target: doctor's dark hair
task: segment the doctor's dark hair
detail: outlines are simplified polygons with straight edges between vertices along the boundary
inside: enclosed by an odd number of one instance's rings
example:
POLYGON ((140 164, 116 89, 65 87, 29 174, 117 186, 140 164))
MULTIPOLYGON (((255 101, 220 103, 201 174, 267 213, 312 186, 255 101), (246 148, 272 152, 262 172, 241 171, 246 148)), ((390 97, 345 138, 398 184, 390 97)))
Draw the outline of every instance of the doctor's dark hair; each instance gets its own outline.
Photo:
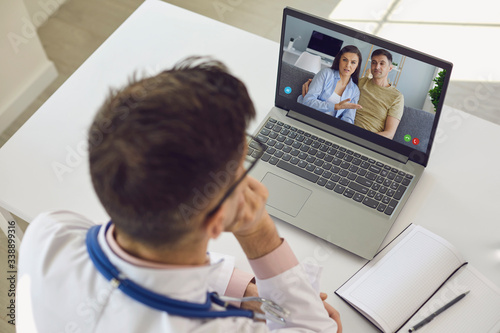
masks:
POLYGON ((353 53, 357 55, 358 57, 358 62, 356 70, 355 70, 351 76, 352 80, 357 86, 360 74, 360 69, 362 61, 362 57, 361 53, 357 47, 353 45, 347 45, 341 49, 335 57, 331 67, 334 70, 339 70, 339 65, 341 58, 341 56, 345 53, 353 53))
POLYGON ((247 124, 255 115, 254 106, 243 83, 229 73, 226 67, 220 62, 206 58, 192 57, 155 76, 138 80, 133 78, 125 88, 111 92, 95 117, 89 131, 89 165, 93 185, 98 197, 117 228, 134 240, 152 247, 173 245, 199 226, 192 223, 192 219, 204 212, 233 182, 244 151, 243 146, 247 124))

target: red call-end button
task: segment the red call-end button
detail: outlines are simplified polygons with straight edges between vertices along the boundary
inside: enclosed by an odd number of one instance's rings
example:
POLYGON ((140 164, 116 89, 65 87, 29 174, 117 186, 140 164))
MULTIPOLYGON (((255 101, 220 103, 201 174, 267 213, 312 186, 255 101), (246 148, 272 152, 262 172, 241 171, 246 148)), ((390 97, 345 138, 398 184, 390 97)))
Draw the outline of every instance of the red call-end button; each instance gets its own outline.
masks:
POLYGON ((419 143, 419 139, 417 138, 413 138, 412 142, 414 145, 418 145, 419 143))

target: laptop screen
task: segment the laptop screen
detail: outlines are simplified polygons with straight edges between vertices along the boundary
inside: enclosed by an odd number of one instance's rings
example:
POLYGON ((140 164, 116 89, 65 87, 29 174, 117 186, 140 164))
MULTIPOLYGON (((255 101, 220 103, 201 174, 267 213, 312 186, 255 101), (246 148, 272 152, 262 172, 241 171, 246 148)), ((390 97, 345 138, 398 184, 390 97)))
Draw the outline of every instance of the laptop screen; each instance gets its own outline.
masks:
POLYGON ((307 119, 314 119, 314 124, 321 124, 322 129, 364 146, 384 152, 395 153, 423 165, 427 163, 452 69, 451 63, 363 32, 289 8, 284 9, 276 99, 277 107, 293 111, 307 119))

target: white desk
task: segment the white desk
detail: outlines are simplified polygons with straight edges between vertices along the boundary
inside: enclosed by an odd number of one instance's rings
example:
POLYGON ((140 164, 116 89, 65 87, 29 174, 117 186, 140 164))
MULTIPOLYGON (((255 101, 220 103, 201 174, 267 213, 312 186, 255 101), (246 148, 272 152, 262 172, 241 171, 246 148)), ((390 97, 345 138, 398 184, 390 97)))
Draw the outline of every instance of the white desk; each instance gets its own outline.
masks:
MULTIPOLYGON (((17 133, 0 149, 0 205, 29 222, 39 213, 46 210, 67 209, 81 213, 98 222, 106 221, 107 216, 97 199, 91 186, 85 152, 86 130, 109 88, 124 85, 132 72, 154 74, 188 55, 201 54, 213 55, 227 64, 232 71, 246 83, 257 110, 258 118, 251 126, 251 132, 273 104, 279 44, 156 0, 145 2, 61 87, 17 133), (66 172, 58 177, 53 168, 58 163, 67 167, 66 172)), ((387 238, 392 238, 411 222, 420 224, 444 237, 457 246, 470 262, 496 284, 500 285, 500 233, 499 202, 500 175, 497 170, 500 162, 497 145, 500 140, 500 127, 458 111, 446 108, 440 126, 441 131, 427 170, 387 238)), ((292 245, 299 259, 316 262, 324 266, 322 289, 330 295, 329 301, 341 312, 345 332, 377 332, 373 326, 334 295, 334 290, 356 271, 365 261, 345 251, 294 228, 277 220, 279 231, 292 245)), ((235 254, 240 267, 249 268, 242 252, 231 235, 226 234, 209 246, 213 250, 235 254)))

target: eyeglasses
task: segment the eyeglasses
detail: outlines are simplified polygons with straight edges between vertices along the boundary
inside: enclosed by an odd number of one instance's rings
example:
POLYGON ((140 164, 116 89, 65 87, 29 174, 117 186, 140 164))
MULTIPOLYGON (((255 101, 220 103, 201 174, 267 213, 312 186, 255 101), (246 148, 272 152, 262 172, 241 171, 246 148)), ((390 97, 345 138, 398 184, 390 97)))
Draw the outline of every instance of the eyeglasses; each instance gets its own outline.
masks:
POLYGON ((221 206, 228 197, 233 193, 236 188, 243 180, 248 174, 260 159, 263 155, 267 147, 256 138, 250 134, 246 134, 246 139, 248 146, 247 156, 246 157, 245 162, 250 164, 249 165, 243 175, 229 188, 225 194, 218 203, 206 216, 209 217, 219 210, 221 206))

